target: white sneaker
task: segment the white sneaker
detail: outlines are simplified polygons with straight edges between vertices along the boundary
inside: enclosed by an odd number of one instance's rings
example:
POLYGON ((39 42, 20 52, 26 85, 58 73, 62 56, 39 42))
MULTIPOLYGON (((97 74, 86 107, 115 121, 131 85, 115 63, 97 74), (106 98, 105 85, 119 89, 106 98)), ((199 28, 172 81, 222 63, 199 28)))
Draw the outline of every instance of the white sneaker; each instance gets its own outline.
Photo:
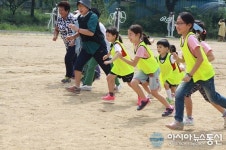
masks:
POLYGON ((183 120, 184 125, 187 126, 194 126, 194 118, 191 118, 185 117, 183 120))
POLYGON ((224 118, 224 127, 226 130, 226 117, 222 117, 224 118))
POLYGON ((120 84, 117 86, 116 84, 114 90, 117 92, 119 92, 122 87, 122 85, 120 84))
POLYGON ((91 91, 92 90, 92 86, 84 85, 80 87, 82 89, 80 90, 87 91, 91 91))

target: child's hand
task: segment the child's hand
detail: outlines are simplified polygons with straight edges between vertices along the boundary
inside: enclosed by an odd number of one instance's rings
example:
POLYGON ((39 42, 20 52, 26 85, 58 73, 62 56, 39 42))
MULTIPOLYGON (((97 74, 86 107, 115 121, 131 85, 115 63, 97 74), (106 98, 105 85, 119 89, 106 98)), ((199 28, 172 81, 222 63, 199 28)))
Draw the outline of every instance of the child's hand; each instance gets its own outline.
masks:
POLYGON ((112 61, 104 61, 104 64, 107 65, 112 63, 112 61))
POLYGON ((108 55, 104 55, 103 58, 103 60, 106 60, 108 57, 108 55))
POLYGON ((174 59, 177 60, 179 57, 177 53, 175 52, 172 53, 174 59))
POLYGON ((186 74, 183 79, 184 82, 189 82, 191 79, 191 77, 186 74))

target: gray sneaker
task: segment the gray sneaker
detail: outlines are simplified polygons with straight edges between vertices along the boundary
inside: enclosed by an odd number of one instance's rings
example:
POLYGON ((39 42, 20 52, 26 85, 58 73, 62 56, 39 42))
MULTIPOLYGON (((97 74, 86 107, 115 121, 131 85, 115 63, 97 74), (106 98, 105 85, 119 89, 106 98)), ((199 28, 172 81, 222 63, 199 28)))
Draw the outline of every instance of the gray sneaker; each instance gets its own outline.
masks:
POLYGON ((116 91, 114 92, 119 92, 122 87, 122 85, 120 84, 117 86, 116 84, 114 90, 116 91))
POLYGON ((194 126, 194 119, 192 118, 184 117, 183 122, 185 126, 194 126))
POLYGON ((66 90, 70 92, 72 92, 76 94, 80 94, 81 88, 74 86, 69 86, 71 87, 67 87, 66 90))
POLYGON ((92 90, 92 86, 87 85, 83 85, 79 88, 81 88, 81 90, 86 91, 91 91, 92 90))

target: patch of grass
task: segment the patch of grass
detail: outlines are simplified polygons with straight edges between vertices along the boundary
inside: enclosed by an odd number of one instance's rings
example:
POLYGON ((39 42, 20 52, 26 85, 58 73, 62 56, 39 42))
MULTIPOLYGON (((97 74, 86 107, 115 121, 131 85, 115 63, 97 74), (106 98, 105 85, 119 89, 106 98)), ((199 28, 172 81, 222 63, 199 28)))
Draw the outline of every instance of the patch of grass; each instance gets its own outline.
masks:
POLYGON ((13 24, 4 23, 0 24, 0 30, 10 30, 14 31, 12 30, 28 31, 35 31, 44 32, 48 31, 47 27, 46 26, 32 25, 33 26, 29 25, 20 25, 18 26, 14 24, 13 24))
POLYGON ((49 19, 49 15, 46 15, 45 13, 38 10, 35 11, 35 13, 34 17, 31 17, 28 11, 19 11, 13 16, 9 13, 11 12, 4 10, 6 11, 1 10, 2 13, 0 17, 0 30, 12 30, 31 31, 36 31, 43 32, 48 31, 47 26, 48 21, 49 19))

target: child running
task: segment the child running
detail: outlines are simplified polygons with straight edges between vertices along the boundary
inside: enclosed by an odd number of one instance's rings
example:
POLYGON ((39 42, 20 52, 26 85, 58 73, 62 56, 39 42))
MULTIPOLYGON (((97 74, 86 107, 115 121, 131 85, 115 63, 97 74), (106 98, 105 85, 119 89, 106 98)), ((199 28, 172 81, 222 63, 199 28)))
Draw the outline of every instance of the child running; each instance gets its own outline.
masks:
MULTIPOLYGON (((192 103, 191 96, 194 92, 199 91, 205 100, 210 103, 223 115, 224 121, 224 128, 226 128, 226 110, 222 107, 210 101, 209 100, 204 90, 199 84, 195 84, 195 85, 192 89, 187 95, 186 93, 185 99, 185 103, 187 116, 185 117, 184 118, 183 123, 184 121, 184 125, 186 125, 190 126, 194 125, 194 119, 192 116, 192 103)), ((206 36, 207 33, 205 29, 204 24, 202 21, 196 20, 193 27, 193 31, 196 35, 200 44, 203 48, 204 51, 206 55, 208 60, 211 62, 215 59, 214 55, 212 51, 212 48, 205 42, 206 36)))
POLYGON ((177 87, 181 81, 184 75, 181 71, 173 55, 171 55, 170 50, 170 44, 167 39, 162 39, 157 42, 157 50, 159 54, 159 55, 157 58, 157 60, 159 64, 161 72, 160 74, 161 76, 162 86, 163 84, 167 95, 167 98, 166 98, 169 103, 173 103, 173 98, 171 90, 174 94, 175 92, 177 87))
POLYGON ((129 40, 133 43, 135 47, 134 51, 135 55, 135 58, 131 60, 128 60, 121 56, 120 57, 121 59, 127 63, 132 66, 137 66, 138 70, 134 76, 131 82, 131 86, 133 90, 137 93, 138 97, 138 101, 140 101, 139 105, 136 110, 142 110, 149 102, 149 98, 146 97, 143 91, 140 87, 139 84, 147 81, 148 77, 149 79, 149 85, 151 90, 151 94, 157 99, 166 107, 166 111, 162 113, 163 117, 167 116, 173 113, 174 107, 169 104, 164 97, 159 94, 158 91, 160 87, 159 77, 160 71, 159 66, 153 53, 147 45, 147 44, 150 45, 151 43, 145 34, 143 34, 143 30, 141 26, 137 24, 133 25, 132 24, 128 30, 128 36, 129 40))
POLYGON ((110 27, 106 29, 106 38, 111 44, 111 48, 108 54, 103 57, 103 60, 105 60, 110 57, 110 54, 112 57, 113 58, 107 61, 104 61, 104 64, 109 64, 114 63, 110 72, 107 76, 108 88, 109 92, 106 96, 102 97, 103 100, 111 102, 115 100, 114 92, 115 82, 115 77, 122 78, 123 82, 127 82, 130 87, 130 83, 133 77, 134 71, 134 67, 131 66, 126 63, 120 59, 118 57, 120 53, 122 55, 124 59, 128 60, 132 59, 131 58, 128 54, 123 44, 122 39, 117 30, 118 29, 114 27, 110 27))
POLYGON ((221 95, 215 91, 214 78, 215 73, 213 67, 209 61, 193 32, 192 31, 194 23, 194 19, 192 15, 188 12, 181 12, 177 18, 176 25, 177 32, 181 35, 180 41, 181 43, 180 45, 183 53, 183 57, 186 67, 186 74, 176 91, 175 104, 176 111, 174 116, 175 120, 173 123, 166 125, 169 129, 176 130, 183 130, 184 124, 183 125, 184 103, 184 98, 188 92, 190 92, 197 82, 204 90, 209 100, 225 108, 226 108, 226 98, 221 95))

